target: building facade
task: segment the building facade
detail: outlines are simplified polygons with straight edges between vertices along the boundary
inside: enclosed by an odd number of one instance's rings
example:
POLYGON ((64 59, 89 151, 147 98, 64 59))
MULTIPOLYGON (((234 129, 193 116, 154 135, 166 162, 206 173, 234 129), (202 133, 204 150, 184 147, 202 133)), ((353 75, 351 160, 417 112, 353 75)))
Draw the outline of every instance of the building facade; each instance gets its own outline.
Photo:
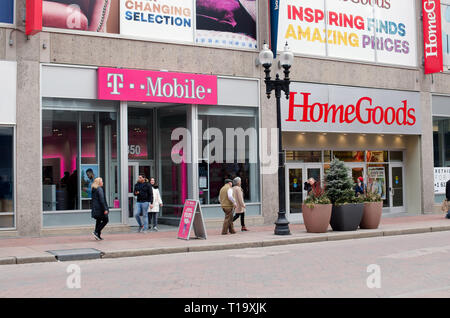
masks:
MULTIPOLYGON (((0 13, 0 141, 3 154, 1 161, 0 236, 30 236, 88 231, 91 226, 89 184, 92 176, 101 176, 105 182, 105 191, 111 210, 111 227, 120 232, 134 225, 132 188, 139 174, 155 177, 160 186, 164 206, 160 215, 161 222, 178 225, 184 200, 190 198, 200 200, 207 226, 222 224, 223 214, 218 203, 218 192, 226 177, 242 177, 249 224, 274 224, 278 210, 278 178, 276 172, 267 173, 262 154, 267 149, 278 149, 261 131, 277 127, 275 100, 266 98, 263 67, 255 62, 263 44, 270 36, 268 0, 228 1, 228 6, 210 2, 163 0, 157 1, 101 0, 84 7, 81 1, 43 1, 43 30, 32 36, 24 36, 24 0, 10 0, 0 13), (237 145, 227 129, 246 134, 245 145, 237 145), (224 137, 222 143, 214 143, 219 135, 224 137), (178 148, 180 142, 191 147, 178 148)), ((301 222, 301 203, 304 199, 303 183, 308 177, 322 178, 332 157, 337 157, 345 161, 353 178, 362 176, 383 195, 385 214, 400 212, 419 214, 436 212, 441 198, 433 177, 436 168, 449 167, 450 75, 445 67, 443 73, 425 75, 423 64, 422 1, 379 1, 382 5, 335 1, 291 1, 281 2, 278 41, 279 51, 286 40, 296 56, 291 69, 291 98, 282 102, 282 133, 286 162, 285 168, 287 217, 292 222, 301 222), (360 121, 357 117, 356 106, 359 101, 365 108, 360 121), (343 105, 346 109, 329 109, 324 105, 343 105)))

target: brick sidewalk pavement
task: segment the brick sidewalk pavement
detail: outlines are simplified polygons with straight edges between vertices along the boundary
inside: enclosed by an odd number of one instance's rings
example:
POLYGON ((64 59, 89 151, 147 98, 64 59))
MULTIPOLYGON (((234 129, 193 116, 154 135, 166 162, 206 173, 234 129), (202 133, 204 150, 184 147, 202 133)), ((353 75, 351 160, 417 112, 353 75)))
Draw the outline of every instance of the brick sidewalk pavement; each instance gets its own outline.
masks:
POLYGON ((46 251, 53 250, 66 250, 82 248, 93 248, 101 251, 104 258, 137 256, 200 251, 256 247, 314 242, 331 240, 350 239, 381 236, 408 234, 436 231, 450 230, 450 221, 439 215, 427 215, 409 216, 390 218, 383 218, 379 228, 375 230, 360 230, 348 232, 333 232, 330 227, 328 232, 319 234, 307 233, 303 224, 290 224, 291 236, 274 236, 274 225, 257 226, 251 227, 249 232, 243 232, 239 231, 235 234, 221 235, 221 228, 207 229, 208 240, 193 239, 188 241, 177 239, 176 228, 165 231, 144 233, 103 233, 104 241, 95 241, 92 235, 74 235, 41 237, 5 238, 0 238, 0 264, 13 264, 56 261, 55 257, 46 251))

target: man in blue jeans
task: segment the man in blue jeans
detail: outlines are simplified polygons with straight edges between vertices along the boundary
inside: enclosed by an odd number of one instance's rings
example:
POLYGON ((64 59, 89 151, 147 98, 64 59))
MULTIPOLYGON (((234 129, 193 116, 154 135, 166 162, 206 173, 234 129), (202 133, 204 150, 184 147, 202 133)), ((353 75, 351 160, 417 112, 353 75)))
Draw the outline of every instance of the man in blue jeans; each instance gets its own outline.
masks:
POLYGON ((148 231, 148 227, 149 223, 148 216, 149 205, 152 206, 153 202, 153 194, 152 189, 149 183, 145 182, 145 175, 139 175, 138 180, 134 188, 134 194, 137 198, 135 212, 134 216, 139 226, 138 232, 142 232, 147 233, 148 231), (141 211, 143 216, 143 225, 140 216, 141 211))

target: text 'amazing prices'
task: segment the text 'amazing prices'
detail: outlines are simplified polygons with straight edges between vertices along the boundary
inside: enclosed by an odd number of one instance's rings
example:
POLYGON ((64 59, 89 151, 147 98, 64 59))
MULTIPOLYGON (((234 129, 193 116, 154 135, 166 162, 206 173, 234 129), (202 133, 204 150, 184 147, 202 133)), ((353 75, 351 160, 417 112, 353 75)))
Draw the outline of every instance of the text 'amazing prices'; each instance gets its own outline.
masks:
POLYGON ((370 133, 421 134, 420 105, 420 93, 410 92, 385 90, 302 83, 292 83, 289 101, 282 100, 282 131, 323 132, 370 133))

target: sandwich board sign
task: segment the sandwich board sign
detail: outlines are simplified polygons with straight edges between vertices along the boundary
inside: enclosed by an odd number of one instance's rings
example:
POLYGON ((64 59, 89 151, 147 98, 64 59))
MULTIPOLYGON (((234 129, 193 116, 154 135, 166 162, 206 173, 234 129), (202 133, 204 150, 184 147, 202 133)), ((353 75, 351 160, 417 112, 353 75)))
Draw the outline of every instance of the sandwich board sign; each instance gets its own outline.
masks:
POLYGON ((199 200, 186 200, 183 209, 182 215, 179 226, 178 235, 179 239, 189 240, 192 227, 194 228, 194 233, 197 238, 206 239, 207 237, 206 230, 199 200))

